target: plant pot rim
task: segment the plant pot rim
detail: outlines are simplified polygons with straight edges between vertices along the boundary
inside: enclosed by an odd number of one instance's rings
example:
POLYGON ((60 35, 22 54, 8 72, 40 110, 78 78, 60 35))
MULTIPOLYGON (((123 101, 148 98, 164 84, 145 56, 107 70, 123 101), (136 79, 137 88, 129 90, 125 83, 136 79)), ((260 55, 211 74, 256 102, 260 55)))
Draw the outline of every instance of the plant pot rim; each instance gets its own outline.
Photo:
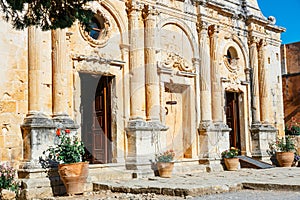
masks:
POLYGON ((88 161, 84 161, 82 162, 68 163, 62 163, 58 165, 61 166, 72 165, 81 164, 79 163, 88 164, 90 163, 88 161))

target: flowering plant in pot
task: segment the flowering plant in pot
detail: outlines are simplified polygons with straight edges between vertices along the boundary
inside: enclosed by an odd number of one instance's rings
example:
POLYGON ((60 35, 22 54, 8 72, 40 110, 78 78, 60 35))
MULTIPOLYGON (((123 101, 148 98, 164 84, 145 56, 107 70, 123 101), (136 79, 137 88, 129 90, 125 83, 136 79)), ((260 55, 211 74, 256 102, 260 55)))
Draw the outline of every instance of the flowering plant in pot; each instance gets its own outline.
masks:
POLYGON ((273 144, 273 149, 276 153, 276 158, 278 162, 281 167, 291 167, 293 163, 294 159, 295 146, 294 143, 293 139, 289 136, 285 136, 287 137, 277 138, 276 140, 273 144))
POLYGON ((288 135, 300 135, 300 121, 298 120, 294 117, 292 117, 290 122, 287 123, 285 127, 285 134, 288 135))
POLYGON ((238 169, 239 165, 239 158, 235 157, 239 155, 239 149, 238 149, 234 147, 229 148, 231 149, 226 150, 221 153, 222 157, 224 160, 225 165, 227 169, 227 170, 232 171, 236 171, 238 169))
POLYGON ((6 199, 6 196, 11 196, 16 197, 14 196, 18 195, 19 189, 19 183, 15 180, 16 176, 16 169, 12 167, 7 163, 2 163, 0 166, 0 199, 6 199))
POLYGON ((48 148, 45 153, 49 152, 48 153, 48 158, 59 163, 58 168, 59 175, 63 182, 66 188, 67 194, 79 194, 84 192, 84 185, 86 181, 88 174, 88 162, 82 162, 82 158, 85 152, 84 148, 84 144, 78 139, 77 133, 73 134, 69 129, 64 129, 58 128, 56 131, 56 140, 58 141, 56 146, 48 148))
POLYGON ((171 176, 174 165, 173 158, 174 160, 175 154, 174 150, 170 149, 172 150, 168 150, 162 153, 157 154, 155 158, 157 166, 158 172, 159 172, 159 176, 165 178, 170 178, 171 176))

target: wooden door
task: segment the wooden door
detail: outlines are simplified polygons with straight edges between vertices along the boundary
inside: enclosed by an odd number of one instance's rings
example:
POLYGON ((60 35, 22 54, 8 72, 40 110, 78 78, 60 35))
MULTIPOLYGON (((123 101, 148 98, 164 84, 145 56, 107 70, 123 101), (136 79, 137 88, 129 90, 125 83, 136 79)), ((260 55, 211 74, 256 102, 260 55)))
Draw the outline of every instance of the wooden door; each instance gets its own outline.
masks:
POLYGON ((94 105, 93 120, 93 156, 92 163, 111 163, 111 102, 111 82, 108 77, 102 77, 98 85, 93 105, 94 105))
POLYGON ((241 145, 240 144, 240 125, 239 114, 238 97, 238 93, 234 92, 226 92, 226 120, 227 124, 231 130, 229 134, 229 137, 230 147, 236 147, 236 148, 240 149, 241 145))
POLYGON ((93 75, 83 74, 81 77, 81 91, 82 133, 82 139, 85 145, 85 154, 84 159, 92 163, 110 163, 112 158, 111 149, 112 144, 111 135, 111 83, 112 77, 104 76, 97 76, 93 75))

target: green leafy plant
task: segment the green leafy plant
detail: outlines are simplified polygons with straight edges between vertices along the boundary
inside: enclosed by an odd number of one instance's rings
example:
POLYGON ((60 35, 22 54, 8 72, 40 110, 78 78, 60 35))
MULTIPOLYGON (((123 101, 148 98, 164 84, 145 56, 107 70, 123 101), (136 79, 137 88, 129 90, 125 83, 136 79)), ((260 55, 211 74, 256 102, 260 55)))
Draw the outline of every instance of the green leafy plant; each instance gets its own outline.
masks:
POLYGON ((239 152, 239 149, 235 148, 236 147, 232 147, 228 150, 226 150, 221 153, 223 159, 224 158, 233 158, 237 156, 239 152))
POLYGON ((17 192, 19 188, 19 184, 15 181, 16 171, 16 170, 7 163, 4 163, 0 165, 0 190, 5 189, 7 189, 12 191, 17 192))
POLYGON ((274 150, 277 152, 291 152, 295 151, 295 145, 293 139, 289 136, 285 136, 287 137, 277 138, 274 144, 273 145, 274 150))
POLYGON ((162 153, 157 154, 156 157, 156 162, 169 162, 173 161, 174 157, 175 157, 175 153, 174 150, 170 149, 172 150, 168 150, 162 153))
POLYGON ((288 135, 300 135, 300 121, 296 121, 298 120, 294 117, 292 117, 291 122, 287 123, 285 127, 285 134, 288 135))
POLYGON ((80 162, 82 161, 82 157, 85 151, 84 152, 84 147, 83 143, 79 140, 77 136, 71 134, 69 129, 65 129, 65 130, 59 128, 59 129, 56 130, 56 136, 59 142, 58 142, 57 146, 53 147, 51 147, 43 153, 45 153, 45 155, 48 151, 48 158, 51 160, 58 161, 56 162, 68 164, 73 163, 80 162))

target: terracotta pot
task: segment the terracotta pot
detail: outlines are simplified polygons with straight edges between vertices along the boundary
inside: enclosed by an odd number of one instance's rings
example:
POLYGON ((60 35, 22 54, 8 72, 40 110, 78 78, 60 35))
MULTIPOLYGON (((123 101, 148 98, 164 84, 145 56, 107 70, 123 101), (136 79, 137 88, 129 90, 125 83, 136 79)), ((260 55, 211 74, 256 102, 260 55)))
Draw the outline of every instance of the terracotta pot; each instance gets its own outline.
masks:
POLYGON ((227 170, 232 171, 236 171, 238 169, 239 165, 239 158, 224 158, 225 165, 227 169, 227 170))
POLYGON ((281 167, 291 167, 294 160, 294 153, 292 152, 276 152, 276 158, 278 162, 281 167))
POLYGON ((166 178, 170 178, 171 176, 174 165, 174 162, 157 162, 157 167, 159 174, 160 177, 166 178))
POLYGON ((58 169, 59 175, 65 186, 67 194, 71 195, 76 194, 80 194, 84 192, 85 185, 88 174, 89 167, 89 163, 87 162, 78 162, 80 163, 63 164, 59 164, 58 169))

